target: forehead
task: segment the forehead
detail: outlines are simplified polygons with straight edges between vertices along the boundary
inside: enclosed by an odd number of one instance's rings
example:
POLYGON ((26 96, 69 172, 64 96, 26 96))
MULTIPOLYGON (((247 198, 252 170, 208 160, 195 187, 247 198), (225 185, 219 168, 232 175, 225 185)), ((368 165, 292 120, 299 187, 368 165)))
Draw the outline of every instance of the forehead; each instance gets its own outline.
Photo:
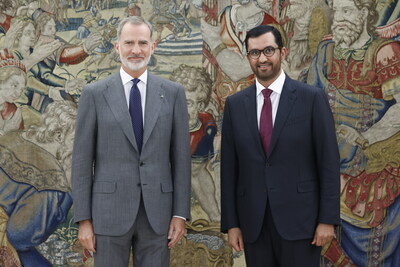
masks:
POLYGON ((275 37, 272 32, 267 32, 257 37, 249 38, 248 41, 248 50, 255 49, 262 49, 268 46, 277 46, 277 44, 275 40, 275 37))
POLYGON ((334 0, 332 4, 334 5, 332 6, 337 8, 340 7, 355 7, 355 4, 353 0, 334 0))
POLYGON ((126 23, 123 27, 121 31, 121 40, 125 40, 142 39, 150 40, 150 31, 149 27, 145 24, 135 25, 137 24, 126 23))

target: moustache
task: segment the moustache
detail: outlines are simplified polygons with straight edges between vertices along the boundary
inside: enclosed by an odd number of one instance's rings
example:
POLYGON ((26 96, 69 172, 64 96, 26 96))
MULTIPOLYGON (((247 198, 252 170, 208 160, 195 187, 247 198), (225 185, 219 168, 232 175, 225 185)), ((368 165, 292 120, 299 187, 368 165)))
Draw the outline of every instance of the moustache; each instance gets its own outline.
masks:
POLYGON ((261 62, 257 64, 257 67, 266 66, 270 66, 273 64, 270 62, 261 62))
POLYGON ((145 58, 144 55, 136 54, 134 54, 129 56, 128 55, 127 59, 132 59, 139 58, 144 59, 145 58))
POLYGON ((333 21, 332 26, 333 28, 340 27, 348 27, 353 29, 354 28, 358 26, 356 23, 346 20, 341 20, 339 21, 333 21))

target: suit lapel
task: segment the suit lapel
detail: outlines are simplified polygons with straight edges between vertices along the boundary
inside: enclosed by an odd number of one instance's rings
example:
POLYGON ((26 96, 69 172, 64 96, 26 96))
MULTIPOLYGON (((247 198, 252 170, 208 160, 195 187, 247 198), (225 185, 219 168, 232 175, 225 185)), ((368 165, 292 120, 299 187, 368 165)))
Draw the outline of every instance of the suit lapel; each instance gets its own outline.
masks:
POLYGON ((162 86, 162 81, 159 81, 157 77, 148 72, 148 76, 146 92, 145 118, 144 124, 143 143, 143 147, 144 147, 156 123, 163 101, 165 101, 165 92, 162 86))
POLYGON ((282 129, 288 117, 295 102, 297 97, 295 88, 292 85, 292 81, 287 75, 286 77, 282 92, 274 125, 273 130, 270 147, 270 152, 269 150, 268 156, 271 154, 276 144, 282 129))
POLYGON ((244 98, 244 104, 247 120, 248 126, 257 146, 257 150, 258 150, 264 158, 265 155, 264 150, 262 145, 258 127, 257 116, 256 90, 256 88, 255 84, 253 84, 247 89, 246 90, 246 94, 244 98))
POLYGON ((113 114, 118 122, 124 133, 135 149, 138 150, 132 127, 131 120, 122 82, 119 72, 116 72, 111 78, 108 82, 106 86, 108 87, 103 92, 104 96, 113 114))

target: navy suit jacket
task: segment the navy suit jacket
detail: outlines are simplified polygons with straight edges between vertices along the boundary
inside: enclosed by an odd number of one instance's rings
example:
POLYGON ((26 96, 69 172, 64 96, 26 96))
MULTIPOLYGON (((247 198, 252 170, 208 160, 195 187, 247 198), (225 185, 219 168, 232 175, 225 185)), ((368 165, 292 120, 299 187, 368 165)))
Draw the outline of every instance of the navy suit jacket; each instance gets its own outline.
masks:
POLYGON ((323 90, 291 79, 286 76, 274 125, 269 153, 265 155, 259 133, 256 110, 256 88, 255 84, 227 98, 225 105, 222 130, 221 201, 221 229, 224 233, 231 228, 240 227, 245 242, 252 242, 256 240, 261 230, 267 203, 270 205, 273 220, 280 235, 287 240, 296 240, 313 238, 317 223, 340 224, 340 186, 339 155, 332 113, 323 90))

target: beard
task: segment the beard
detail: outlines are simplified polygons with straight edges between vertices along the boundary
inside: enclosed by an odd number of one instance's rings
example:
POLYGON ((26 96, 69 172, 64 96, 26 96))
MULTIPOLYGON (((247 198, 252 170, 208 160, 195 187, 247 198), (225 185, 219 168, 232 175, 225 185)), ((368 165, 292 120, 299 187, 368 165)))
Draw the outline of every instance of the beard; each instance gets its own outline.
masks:
POLYGON ((336 45, 345 45, 346 47, 350 47, 360 36, 363 30, 364 20, 360 17, 356 17, 358 18, 355 18, 354 22, 346 20, 336 21, 334 19, 332 26, 333 39, 336 45))
POLYGON ((135 63, 136 62, 131 62, 128 60, 130 56, 128 57, 124 57, 120 55, 120 60, 124 66, 126 66, 129 70, 133 71, 137 71, 142 69, 147 66, 150 60, 150 56, 146 58, 146 57, 139 55, 133 55, 133 57, 141 57, 142 59, 142 61, 135 63))
POLYGON ((279 62, 271 63, 273 62, 266 62, 262 63, 259 62, 251 64, 250 65, 254 73, 258 79, 259 81, 263 81, 267 82, 272 81, 277 78, 280 72, 281 68, 281 63, 279 62), (269 69, 267 70, 263 70, 259 69, 262 65, 266 65, 269 69))

